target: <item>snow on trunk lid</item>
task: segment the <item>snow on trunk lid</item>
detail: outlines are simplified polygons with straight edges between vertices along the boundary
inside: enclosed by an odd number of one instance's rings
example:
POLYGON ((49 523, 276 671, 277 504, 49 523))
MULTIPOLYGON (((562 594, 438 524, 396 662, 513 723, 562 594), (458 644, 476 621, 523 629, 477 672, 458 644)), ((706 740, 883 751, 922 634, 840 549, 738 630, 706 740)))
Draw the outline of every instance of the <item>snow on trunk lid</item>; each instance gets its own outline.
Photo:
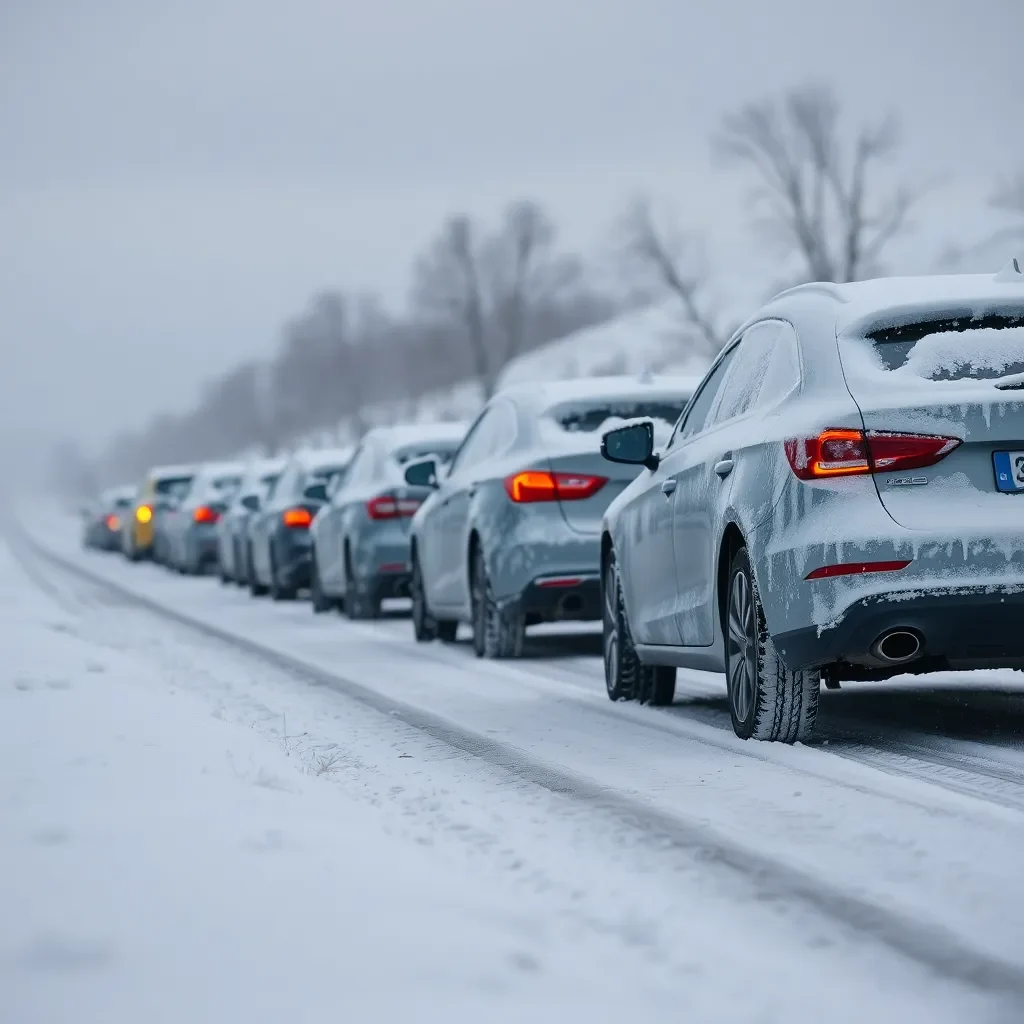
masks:
POLYGON ((983 536, 1001 529, 1018 530, 1024 545, 1024 389, 1024 307, 996 310, 965 310, 912 318, 839 338, 839 351, 849 390, 860 408, 865 432, 938 435, 962 441, 931 465, 874 474, 880 501, 895 521, 906 528, 983 536))
POLYGON ((643 471, 642 467, 609 462, 600 455, 600 445, 603 434, 617 427, 647 419, 655 424, 655 449, 664 447, 678 418, 690 397, 689 393, 655 396, 648 393, 582 400, 557 405, 545 414, 543 434, 551 473, 575 476, 580 481, 588 477, 602 477, 608 481, 595 493, 585 498, 559 500, 559 505, 565 522, 575 531, 586 534, 599 534, 604 513, 613 500, 643 471))

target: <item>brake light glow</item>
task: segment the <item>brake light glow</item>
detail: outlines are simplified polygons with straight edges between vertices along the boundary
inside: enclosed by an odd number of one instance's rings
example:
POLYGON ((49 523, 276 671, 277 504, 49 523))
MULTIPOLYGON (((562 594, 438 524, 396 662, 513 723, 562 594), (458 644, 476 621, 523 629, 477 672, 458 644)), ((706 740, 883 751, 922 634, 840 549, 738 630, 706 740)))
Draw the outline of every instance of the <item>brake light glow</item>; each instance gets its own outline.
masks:
POLYGON ((193 513, 193 520, 198 524, 211 524, 215 523, 219 520, 220 515, 216 510, 206 506, 198 506, 193 513))
POLYGON ((421 504, 420 500, 407 498, 397 498, 391 495, 381 495, 372 499, 366 503, 367 514, 371 520, 377 521, 411 517, 415 514, 421 504))
POLYGON ((871 562, 841 563, 822 566, 807 574, 803 579, 808 580, 828 579, 841 576, 856 575, 866 573, 891 572, 900 571, 911 564, 911 559, 871 562))
POLYGON ((785 440, 785 452, 793 473, 801 480, 908 470, 933 466, 962 443, 961 439, 943 436, 905 433, 865 431, 831 427, 815 437, 785 440))
POLYGON ((105 521, 108 529, 113 532, 119 531, 120 525, 120 520, 118 516, 112 514, 107 516, 105 521))
POLYGON ((282 514, 282 522, 287 528, 302 529, 309 528, 312 522, 312 516, 308 509, 301 507, 296 507, 285 510, 282 514))
POLYGON ((544 471, 527 470, 508 477, 504 480, 504 487, 512 501, 518 503, 576 500, 582 500, 592 497, 607 483, 607 477, 568 473, 552 473, 544 471))
POLYGON ((141 505, 136 510, 135 516, 138 522, 144 524, 149 523, 152 519, 153 512, 151 505, 141 505))

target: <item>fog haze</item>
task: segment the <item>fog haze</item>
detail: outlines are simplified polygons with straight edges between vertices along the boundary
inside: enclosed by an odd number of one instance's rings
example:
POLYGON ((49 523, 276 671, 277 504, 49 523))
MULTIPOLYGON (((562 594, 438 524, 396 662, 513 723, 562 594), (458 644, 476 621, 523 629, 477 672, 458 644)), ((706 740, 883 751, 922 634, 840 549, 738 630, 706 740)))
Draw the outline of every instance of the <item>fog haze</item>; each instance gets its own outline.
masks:
POLYGON ((181 408, 194 398, 202 381, 240 360, 271 352, 282 323, 320 286, 378 290, 393 306, 404 301, 410 260, 446 214, 463 209, 490 217, 508 200, 529 194, 545 202, 570 245, 597 254, 619 207, 639 188, 669 197, 688 225, 707 231, 715 268, 724 278, 761 260, 746 224, 744 179, 713 164, 707 142, 725 112, 812 79, 833 84, 853 125, 894 110, 905 124, 900 174, 951 182, 959 205, 901 249, 905 261, 931 259, 943 239, 971 231, 970 212, 1002 174, 1024 166, 1019 55, 1024 8, 1013 0, 827 4, 787 0, 684 5, 670 0, 517 0, 516 4, 457 0, 387 0, 378 4, 181 1, 173 4, 10 2, 0 12, 0 225, 0 430, 46 440, 71 432, 90 447, 157 410, 181 408))

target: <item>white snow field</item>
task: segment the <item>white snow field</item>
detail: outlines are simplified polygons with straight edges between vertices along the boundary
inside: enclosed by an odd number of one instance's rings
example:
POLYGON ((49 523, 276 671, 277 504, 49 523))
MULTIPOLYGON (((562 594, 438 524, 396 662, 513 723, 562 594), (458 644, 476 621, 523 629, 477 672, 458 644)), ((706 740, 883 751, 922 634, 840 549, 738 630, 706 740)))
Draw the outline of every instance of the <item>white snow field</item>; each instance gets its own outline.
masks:
POLYGON ((1010 746, 917 744, 836 756, 828 748, 743 743, 699 711, 720 689, 715 676, 684 675, 677 706, 666 711, 609 704, 588 636, 536 641, 547 655, 512 664, 478 662, 466 646, 415 645, 407 619, 352 625, 335 615, 313 616, 307 603, 272 604, 235 589, 78 549, 77 523, 57 515, 33 518, 31 536, 12 522, 0 547, 0 1020, 7 1024, 391 1021, 982 1022, 1024 1020, 1024 753, 1010 746))

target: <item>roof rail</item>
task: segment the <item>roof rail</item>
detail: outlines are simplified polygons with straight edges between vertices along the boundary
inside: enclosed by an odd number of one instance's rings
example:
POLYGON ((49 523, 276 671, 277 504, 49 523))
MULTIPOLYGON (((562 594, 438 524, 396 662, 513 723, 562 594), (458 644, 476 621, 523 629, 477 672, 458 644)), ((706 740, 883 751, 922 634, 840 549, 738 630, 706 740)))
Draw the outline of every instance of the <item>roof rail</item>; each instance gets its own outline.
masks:
POLYGON ((806 282, 783 290, 772 297, 771 301, 788 296, 808 292, 812 293, 823 294, 837 301, 845 303, 850 301, 840 285, 830 282, 806 282))
POLYGON ((999 273, 994 276, 993 281, 997 283, 1019 283, 1024 284, 1024 273, 1017 258, 1012 258, 1009 262, 999 273))

